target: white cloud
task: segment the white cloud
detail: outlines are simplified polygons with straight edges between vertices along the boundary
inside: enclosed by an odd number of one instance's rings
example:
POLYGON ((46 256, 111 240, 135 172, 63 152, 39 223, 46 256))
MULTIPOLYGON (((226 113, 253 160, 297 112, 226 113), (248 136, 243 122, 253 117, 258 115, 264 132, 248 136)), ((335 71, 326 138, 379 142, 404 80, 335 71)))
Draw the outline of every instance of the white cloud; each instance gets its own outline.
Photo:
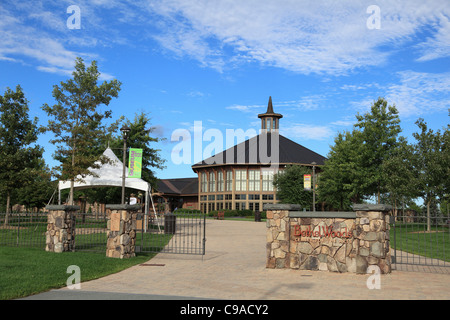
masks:
POLYGON ((197 60, 202 66, 214 69, 220 72, 249 63, 256 63, 266 66, 272 66, 303 74, 344 75, 359 69, 383 65, 391 55, 405 44, 419 63, 450 56, 450 6, 448 1, 436 0, 423 1, 419 0, 397 1, 377 0, 375 4, 381 9, 381 29, 369 30, 366 23, 370 15, 365 10, 374 2, 367 0, 351 0, 340 3, 311 0, 281 0, 277 1, 261 0, 218 0, 214 1, 204 0, 191 1, 183 0, 146 0, 130 1, 80 0, 76 2, 81 9, 81 32, 71 32, 64 27, 68 15, 65 10, 73 1, 67 0, 57 2, 47 0, 0 4, 0 60, 13 59, 18 60, 24 57, 36 59, 41 70, 64 72, 74 56, 93 56, 95 48, 118 44, 130 46, 147 46, 146 41, 150 38, 155 40, 173 56, 180 58, 188 57, 197 60), (132 33, 126 32, 130 29, 138 30, 139 38, 137 43, 132 33))
POLYGON ((431 113, 446 110, 450 107, 450 72, 439 74, 428 73, 409 71, 405 71, 397 73, 401 81, 397 84, 390 85, 386 93, 386 99, 390 104, 394 104, 399 111, 400 115, 407 116, 419 116, 426 113, 431 113))
POLYGON ((233 105, 231 106, 226 107, 226 109, 233 110, 235 110, 247 113, 253 112, 257 112, 259 108, 262 113, 264 109, 264 106, 262 105, 233 105))
POLYGON ((290 127, 284 127, 280 128, 280 134, 290 137, 294 138, 296 140, 326 140, 334 136, 335 132, 330 128, 326 126, 313 125, 305 124, 297 124, 290 127))
POLYGON ((399 44, 413 40, 419 42, 417 54, 422 56, 418 59, 431 59, 448 54, 448 21, 447 17, 450 13, 450 6, 444 1, 396 1, 378 0, 377 4, 381 10, 381 28, 377 30, 368 30, 366 22, 370 15, 366 13, 367 6, 374 4, 370 1, 349 1, 335 5, 331 2, 313 1, 259 1, 253 0, 242 1, 218 0, 213 2, 206 0, 193 1, 177 0, 160 0, 149 3, 147 9, 163 18, 159 24, 163 34, 153 36, 164 47, 180 56, 188 56, 198 60, 202 65, 222 70, 227 65, 253 61, 266 65, 274 66, 305 74, 315 73, 324 74, 345 74, 357 68, 383 64, 399 44), (435 26, 435 30, 429 39, 424 42, 416 37, 422 28, 431 25, 435 26))

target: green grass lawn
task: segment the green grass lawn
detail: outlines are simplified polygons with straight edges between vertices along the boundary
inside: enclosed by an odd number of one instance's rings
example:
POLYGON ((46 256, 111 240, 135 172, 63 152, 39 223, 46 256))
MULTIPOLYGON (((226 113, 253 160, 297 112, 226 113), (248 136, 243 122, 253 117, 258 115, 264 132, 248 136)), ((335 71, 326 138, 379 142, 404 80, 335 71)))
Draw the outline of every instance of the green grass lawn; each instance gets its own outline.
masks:
POLYGON ((81 282, 91 280, 115 273, 130 267, 147 261, 152 258, 155 254, 138 254, 135 258, 125 259, 119 259, 107 258, 104 253, 74 252, 54 253, 45 251, 41 248, 32 248, 0 247, 0 299, 4 300, 18 298, 27 296, 55 288, 60 288, 66 286, 67 279, 73 274, 67 272, 67 268, 72 265, 76 265, 80 268, 81 278, 81 282))
MULTIPOLYGON (((426 229, 426 225, 421 223, 397 223, 396 238, 396 249, 399 250, 429 258, 439 259, 440 260, 450 262, 450 234, 449 229, 443 226, 433 226, 431 230, 433 232, 424 232, 426 229)), ((394 247, 394 229, 391 225, 390 234, 391 247, 394 247)))

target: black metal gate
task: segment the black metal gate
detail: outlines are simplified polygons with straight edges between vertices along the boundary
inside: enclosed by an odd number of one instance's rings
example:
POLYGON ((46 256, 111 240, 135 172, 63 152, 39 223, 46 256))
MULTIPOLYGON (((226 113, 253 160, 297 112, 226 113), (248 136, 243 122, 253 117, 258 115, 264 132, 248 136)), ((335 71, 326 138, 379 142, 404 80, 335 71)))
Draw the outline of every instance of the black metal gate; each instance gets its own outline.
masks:
MULTIPOLYGON (((394 269, 401 269, 402 266, 417 266, 450 267, 450 220, 446 217, 430 217, 430 220, 423 216, 404 216, 392 217, 390 238, 392 251, 391 255, 394 269)), ((445 269, 446 271, 450 271, 450 269, 445 269)))
POLYGON ((175 210, 175 213, 161 214, 151 214, 147 217, 143 217, 137 223, 136 248, 136 252, 146 252, 203 255, 205 254, 205 245, 206 239, 205 235, 206 229, 205 225, 206 215, 201 213, 195 213, 187 212, 177 213, 175 210))

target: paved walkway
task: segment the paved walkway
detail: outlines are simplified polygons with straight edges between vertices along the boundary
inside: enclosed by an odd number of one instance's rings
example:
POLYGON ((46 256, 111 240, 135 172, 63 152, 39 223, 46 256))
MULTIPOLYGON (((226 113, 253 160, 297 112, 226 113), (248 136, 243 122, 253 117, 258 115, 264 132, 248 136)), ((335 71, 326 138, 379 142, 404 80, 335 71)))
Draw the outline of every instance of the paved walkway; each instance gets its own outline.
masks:
POLYGON ((266 248, 266 228, 264 223, 220 220, 206 220, 206 256, 159 254, 147 263, 160 266, 135 266, 121 272, 99 279, 82 283, 81 290, 71 290, 64 288, 28 297, 28 299, 166 299, 226 299, 239 300, 243 299, 260 300, 335 299, 450 299, 450 274, 424 272, 418 268, 414 271, 395 271, 391 274, 381 276, 381 289, 368 289, 366 282, 370 275, 343 274, 321 271, 309 271, 265 268, 266 248))

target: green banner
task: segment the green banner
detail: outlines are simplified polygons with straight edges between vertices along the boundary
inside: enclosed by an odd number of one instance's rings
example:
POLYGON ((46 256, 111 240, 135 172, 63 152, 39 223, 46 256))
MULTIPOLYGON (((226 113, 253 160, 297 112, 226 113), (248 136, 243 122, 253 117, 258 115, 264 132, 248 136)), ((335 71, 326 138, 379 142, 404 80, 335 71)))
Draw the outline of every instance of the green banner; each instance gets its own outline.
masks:
POLYGON ((129 157, 128 174, 128 178, 141 178, 142 166, 142 157, 143 149, 131 148, 129 150, 129 157))

